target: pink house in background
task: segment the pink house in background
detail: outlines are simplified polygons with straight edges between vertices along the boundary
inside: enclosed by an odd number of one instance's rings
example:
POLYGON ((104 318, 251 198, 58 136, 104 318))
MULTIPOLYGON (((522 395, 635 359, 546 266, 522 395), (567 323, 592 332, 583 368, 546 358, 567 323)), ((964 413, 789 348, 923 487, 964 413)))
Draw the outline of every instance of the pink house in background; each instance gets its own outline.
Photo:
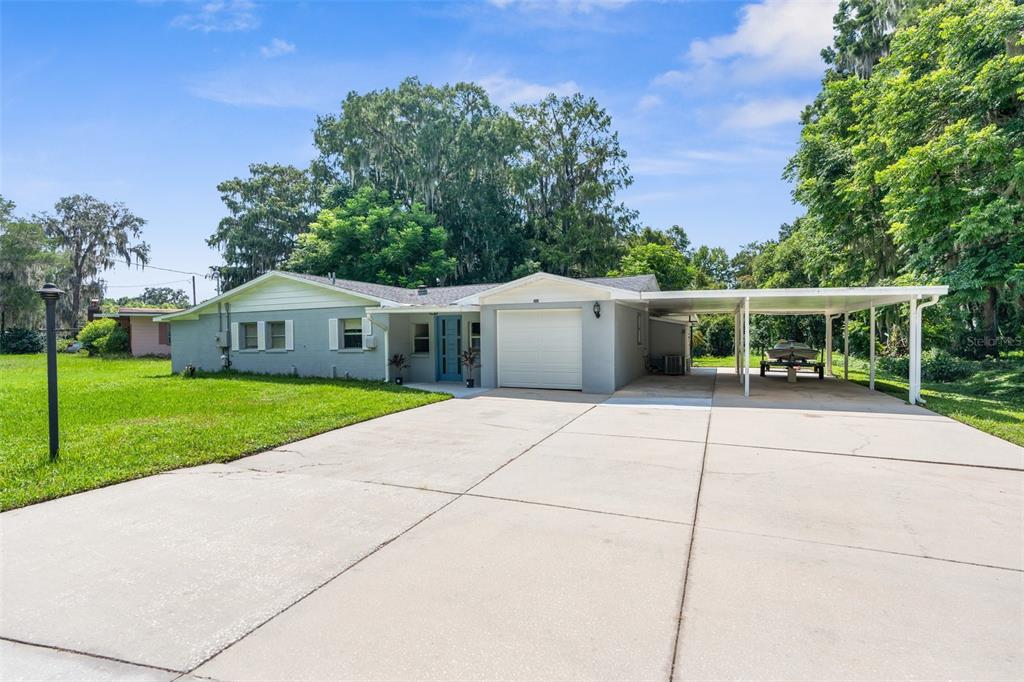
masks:
POLYGON ((171 343, 170 324, 165 322, 159 323, 153 321, 154 317, 175 312, 178 309, 126 307, 120 307, 117 313, 102 313, 90 311, 90 318, 113 318, 129 333, 131 355, 136 356, 171 356, 171 343))

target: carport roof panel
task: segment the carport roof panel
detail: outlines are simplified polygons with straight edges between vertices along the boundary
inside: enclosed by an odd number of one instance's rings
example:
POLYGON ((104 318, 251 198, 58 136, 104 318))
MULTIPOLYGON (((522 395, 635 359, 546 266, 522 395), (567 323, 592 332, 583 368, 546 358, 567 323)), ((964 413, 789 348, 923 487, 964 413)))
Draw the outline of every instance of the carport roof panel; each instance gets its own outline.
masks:
POLYGON ((745 289, 643 292, 640 297, 648 302, 651 313, 695 313, 700 314, 732 312, 742 307, 745 299, 750 298, 750 312, 764 314, 811 314, 852 312, 876 306, 890 305, 906 302, 913 298, 939 296, 948 294, 948 286, 916 286, 912 287, 862 287, 840 288, 774 289, 745 289))

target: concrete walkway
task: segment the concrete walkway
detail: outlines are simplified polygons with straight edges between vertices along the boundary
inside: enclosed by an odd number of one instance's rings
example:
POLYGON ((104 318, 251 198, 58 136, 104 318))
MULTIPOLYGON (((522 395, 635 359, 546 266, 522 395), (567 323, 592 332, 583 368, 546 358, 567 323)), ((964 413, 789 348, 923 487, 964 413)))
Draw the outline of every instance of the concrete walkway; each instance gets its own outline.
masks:
POLYGON ((437 404, 359 424, 227 464, 185 469, 0 514, 0 680, 22 679, 467 679, 934 678, 1021 679, 1024 626, 1024 450, 937 415, 845 382, 753 377, 751 401, 743 400, 735 375, 705 370, 689 377, 648 377, 611 396, 507 389, 437 404))

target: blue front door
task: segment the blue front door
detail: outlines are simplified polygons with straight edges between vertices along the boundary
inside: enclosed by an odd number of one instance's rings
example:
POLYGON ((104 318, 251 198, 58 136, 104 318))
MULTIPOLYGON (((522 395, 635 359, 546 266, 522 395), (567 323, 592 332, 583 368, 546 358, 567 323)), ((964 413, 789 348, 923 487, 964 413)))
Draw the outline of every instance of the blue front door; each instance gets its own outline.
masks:
POLYGON ((438 381, 458 381, 462 379, 461 365, 459 356, 461 347, 462 329, 462 320, 460 315, 441 315, 436 318, 435 338, 437 339, 436 376, 438 381))

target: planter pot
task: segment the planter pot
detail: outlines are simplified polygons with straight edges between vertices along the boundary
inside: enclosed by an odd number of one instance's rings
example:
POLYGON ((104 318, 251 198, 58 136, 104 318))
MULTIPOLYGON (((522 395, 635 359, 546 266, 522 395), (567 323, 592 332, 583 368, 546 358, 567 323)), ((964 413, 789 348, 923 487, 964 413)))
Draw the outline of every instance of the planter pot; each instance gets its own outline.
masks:
POLYGON ((402 385, 403 383, 403 378, 401 377, 396 377, 394 380, 395 384, 398 385, 402 385))
POLYGON ((467 388, 474 388, 475 384, 475 380, 472 378, 470 378, 466 380, 466 384, 467 388))

